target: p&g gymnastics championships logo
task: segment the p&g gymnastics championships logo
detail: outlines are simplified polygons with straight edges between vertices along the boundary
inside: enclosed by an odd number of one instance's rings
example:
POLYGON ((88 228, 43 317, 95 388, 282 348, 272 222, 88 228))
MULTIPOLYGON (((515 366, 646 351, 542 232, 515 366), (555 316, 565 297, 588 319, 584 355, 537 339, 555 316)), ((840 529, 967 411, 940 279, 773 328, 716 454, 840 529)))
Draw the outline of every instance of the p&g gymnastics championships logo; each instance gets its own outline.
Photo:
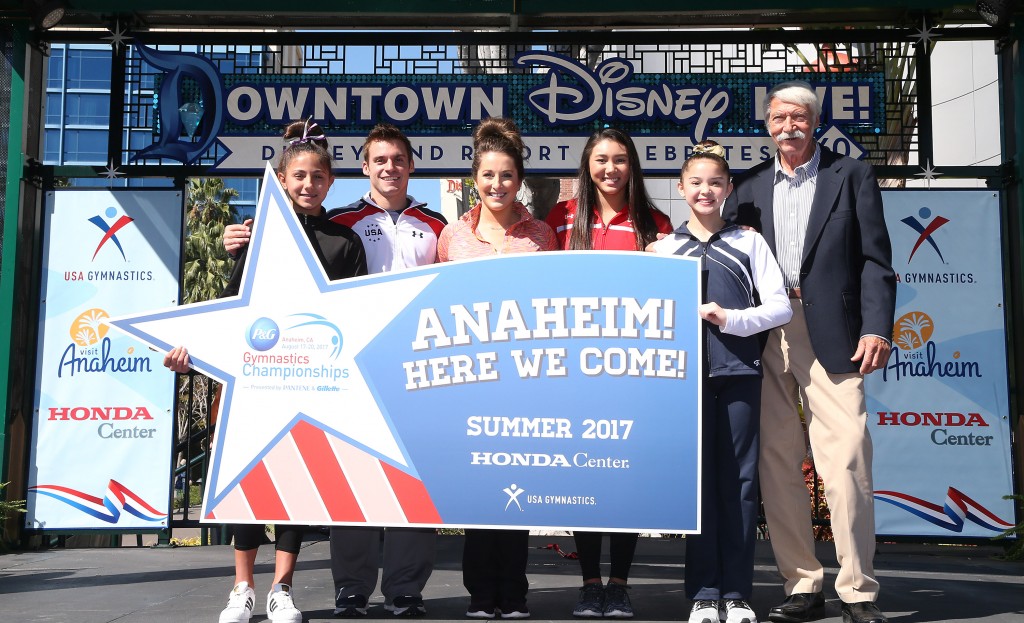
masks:
POLYGON ((260 352, 269 350, 277 344, 280 334, 279 326, 272 319, 265 317, 261 317, 254 322, 249 328, 246 337, 249 347, 260 352))
MULTIPOLYGON (((101 230, 103 234, 92 256, 93 261, 101 249, 108 241, 113 243, 120 252, 122 258, 126 260, 124 250, 116 234, 127 225, 133 222, 133 218, 123 214, 111 224, 99 215, 95 215, 88 220, 101 230)), ((114 207, 108 207, 104 213, 107 219, 113 219, 117 214, 117 209, 114 207)))
POLYGON ((915 254, 922 244, 926 242, 933 248, 943 263, 945 262, 940 249, 931 235, 950 220, 940 215, 936 215, 931 221, 931 210, 927 207, 922 207, 918 213, 920 220, 914 216, 909 216, 901 220, 901 221, 920 234, 912 249, 908 258, 908 263, 912 260, 915 254))
POLYGON ((342 334, 338 327, 321 315, 310 313, 300 313, 287 316, 293 323, 282 330, 274 320, 268 317, 262 317, 253 322, 248 329, 246 336, 247 343, 253 350, 264 352, 274 348, 280 342, 285 350, 318 352, 325 355, 330 359, 336 359, 340 354, 343 342, 342 334))

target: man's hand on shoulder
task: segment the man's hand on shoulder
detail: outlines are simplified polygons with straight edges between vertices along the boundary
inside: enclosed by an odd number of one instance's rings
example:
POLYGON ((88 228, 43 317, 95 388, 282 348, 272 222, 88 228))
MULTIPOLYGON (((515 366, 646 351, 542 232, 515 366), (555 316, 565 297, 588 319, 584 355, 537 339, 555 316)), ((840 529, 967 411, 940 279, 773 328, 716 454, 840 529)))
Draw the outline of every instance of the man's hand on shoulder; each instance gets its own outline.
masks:
POLYGON ((859 371, 863 376, 883 367, 888 360, 891 347, 889 342, 877 336, 868 335, 862 337, 859 342, 857 350, 851 359, 854 362, 861 362, 859 371))

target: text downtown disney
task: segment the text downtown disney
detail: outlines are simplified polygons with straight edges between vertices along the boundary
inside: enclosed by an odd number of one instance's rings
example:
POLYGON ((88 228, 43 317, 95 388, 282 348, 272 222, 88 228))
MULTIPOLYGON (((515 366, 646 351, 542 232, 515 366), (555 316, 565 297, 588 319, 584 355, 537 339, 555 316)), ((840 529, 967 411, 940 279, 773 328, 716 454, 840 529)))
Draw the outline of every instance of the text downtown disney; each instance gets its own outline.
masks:
MULTIPOLYGON (((161 120, 159 141, 137 153, 137 157, 167 157, 189 163, 199 157, 219 138, 255 136, 254 124, 277 126, 292 119, 310 117, 329 126, 368 126, 381 121, 393 122, 415 136, 424 127, 462 126, 488 117, 511 116, 522 122, 535 123, 536 119, 548 127, 587 128, 592 121, 662 123, 660 133, 678 135, 683 126, 696 143, 727 125, 729 134, 744 134, 742 127, 761 124, 763 97, 771 85, 769 77, 746 76, 745 92, 716 85, 728 74, 636 74, 630 61, 612 56, 593 69, 567 56, 538 50, 518 55, 513 64, 533 70, 502 82, 502 76, 475 77, 417 74, 395 76, 323 75, 300 82, 287 75, 263 74, 223 77, 208 59, 197 55, 140 47, 143 59, 168 73, 160 88, 161 110, 175 110, 187 97, 180 91, 186 78, 199 83, 206 107, 195 142, 182 142, 178 116, 161 120), (683 83, 666 82, 671 76, 683 79, 683 83)), ((879 94, 870 74, 858 82, 838 82, 832 77, 815 85, 830 123, 871 124, 879 94)))

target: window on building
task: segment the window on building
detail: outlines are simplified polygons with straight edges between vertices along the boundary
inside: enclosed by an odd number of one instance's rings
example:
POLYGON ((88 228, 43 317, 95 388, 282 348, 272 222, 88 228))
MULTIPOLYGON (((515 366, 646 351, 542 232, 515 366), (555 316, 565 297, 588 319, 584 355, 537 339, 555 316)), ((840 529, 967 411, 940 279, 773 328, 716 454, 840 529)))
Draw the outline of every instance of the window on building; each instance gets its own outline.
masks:
POLYGON ((81 49, 73 47, 67 50, 67 75, 66 88, 71 89, 92 89, 109 90, 112 61, 110 50, 94 49, 81 49))
POLYGON ((47 71, 47 89, 60 89, 63 87, 64 73, 64 59, 65 47, 56 45, 51 48, 50 55, 47 62, 48 66, 47 71))
POLYGON ((46 93, 46 100, 45 124, 48 126, 55 125, 59 126, 63 115, 62 104, 62 98, 61 93, 46 93))
POLYGON ((108 134, 106 130, 89 130, 67 129, 64 133, 63 158, 64 162, 70 164, 84 164, 107 163, 107 138, 108 134))
POLYGON ((110 103, 109 94, 79 93, 68 93, 66 97, 66 104, 65 123, 69 125, 93 125, 105 127, 109 124, 110 103))

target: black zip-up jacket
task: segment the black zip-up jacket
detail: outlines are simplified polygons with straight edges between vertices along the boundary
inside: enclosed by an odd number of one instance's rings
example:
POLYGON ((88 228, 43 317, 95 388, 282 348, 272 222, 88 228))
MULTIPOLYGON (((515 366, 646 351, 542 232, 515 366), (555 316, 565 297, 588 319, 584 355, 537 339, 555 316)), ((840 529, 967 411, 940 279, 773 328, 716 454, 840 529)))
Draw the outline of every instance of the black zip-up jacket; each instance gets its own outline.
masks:
MULTIPOLYGON (((358 235, 349 227, 333 222, 326 218, 326 211, 322 210, 318 216, 300 215, 298 217, 315 253, 330 281, 365 275, 367 270, 364 248, 358 235)), ((246 245, 238 254, 227 285, 221 296, 226 297, 238 294, 249 247, 246 245)))

